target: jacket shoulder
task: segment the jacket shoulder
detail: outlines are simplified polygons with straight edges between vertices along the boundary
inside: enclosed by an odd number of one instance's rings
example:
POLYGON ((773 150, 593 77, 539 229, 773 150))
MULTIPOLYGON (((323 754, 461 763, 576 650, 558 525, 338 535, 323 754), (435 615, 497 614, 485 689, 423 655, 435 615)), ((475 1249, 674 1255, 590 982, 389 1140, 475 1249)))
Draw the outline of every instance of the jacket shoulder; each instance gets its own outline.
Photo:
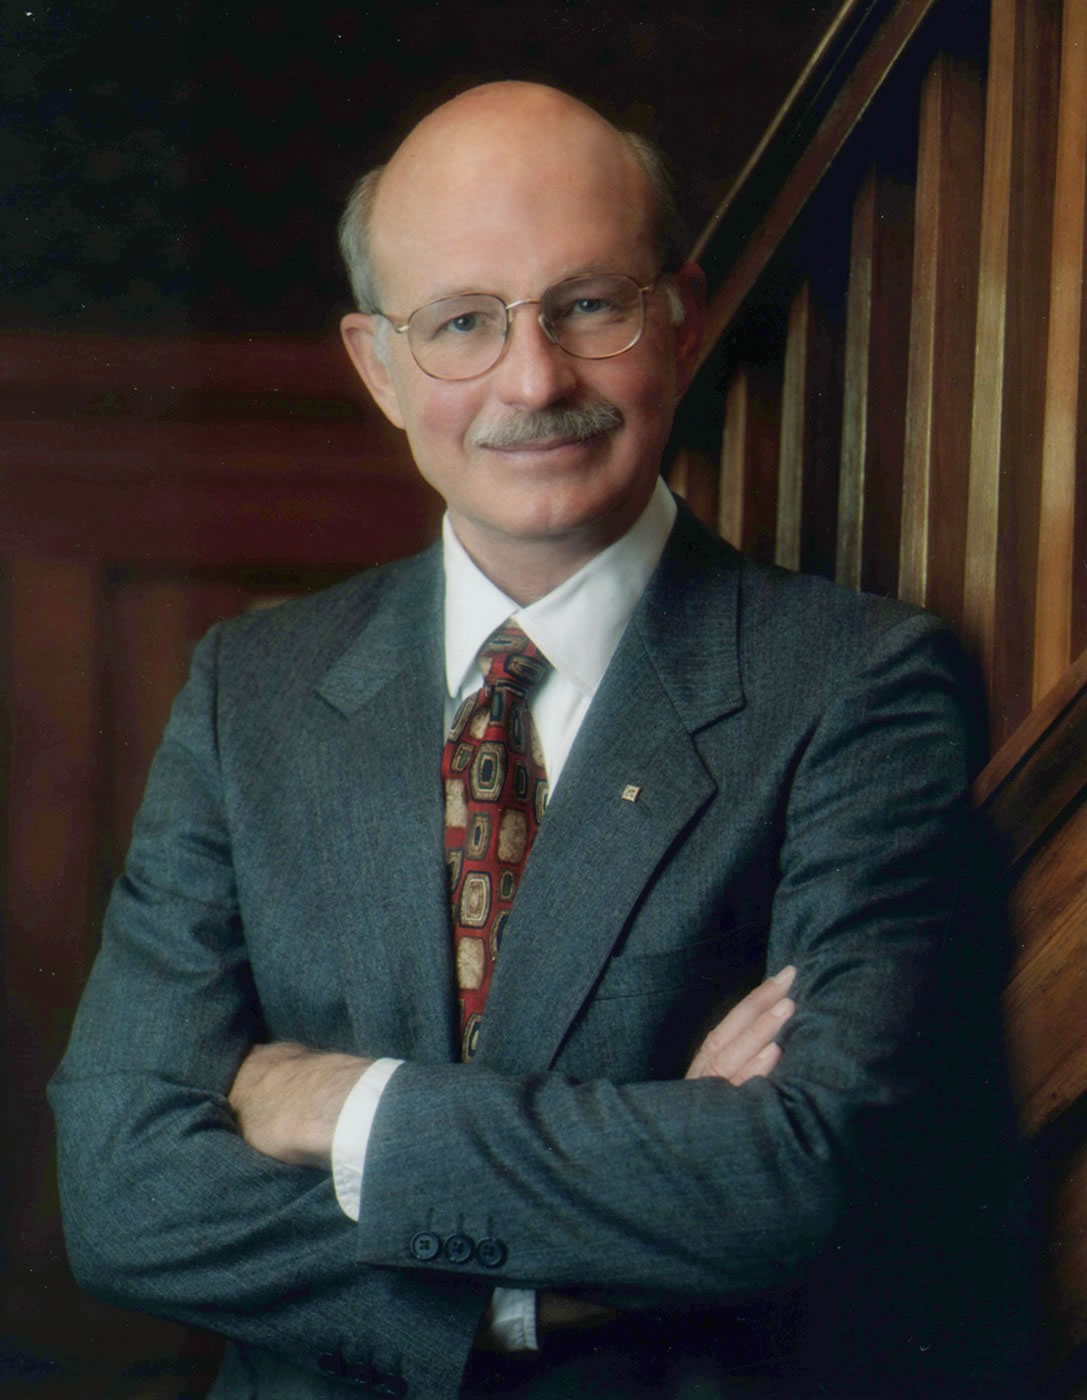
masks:
POLYGON ((309 683, 335 662, 370 627, 403 625, 406 629, 423 624, 433 616, 441 587, 441 555, 436 546, 422 554, 366 570, 328 588, 244 613, 216 625, 203 644, 215 648, 217 666, 236 682, 268 670, 284 681, 290 674, 309 683))

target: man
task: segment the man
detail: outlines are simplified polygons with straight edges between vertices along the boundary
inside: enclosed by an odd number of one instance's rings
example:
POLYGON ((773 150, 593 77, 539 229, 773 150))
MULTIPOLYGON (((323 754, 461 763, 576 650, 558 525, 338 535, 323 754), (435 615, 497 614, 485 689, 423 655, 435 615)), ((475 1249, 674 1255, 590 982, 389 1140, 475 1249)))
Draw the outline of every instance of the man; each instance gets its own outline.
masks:
POLYGON ((931 1255, 916 1226, 932 1207, 934 1093, 946 1066, 943 944, 957 929, 972 741, 955 645, 930 617, 743 561, 676 507, 657 477, 675 403, 690 378, 699 341, 702 277, 671 249, 666 198, 651 154, 566 95, 531 84, 474 88, 427 117, 351 202, 343 228, 361 310, 343 319, 343 338, 355 367, 448 505, 442 548, 311 599, 218 628, 203 644, 160 751, 68 1055, 53 1086, 70 1252, 78 1276, 106 1297, 220 1330, 233 1340, 214 1394, 228 1396, 531 1394, 805 1395, 945 1372, 949 1347, 917 1309, 931 1255), (472 732, 499 767, 516 754, 526 790, 506 832, 508 904, 498 915, 462 889, 475 817, 462 800, 456 746, 472 732), (530 672, 492 741, 498 679, 475 709, 490 649, 504 646, 505 680, 530 672))

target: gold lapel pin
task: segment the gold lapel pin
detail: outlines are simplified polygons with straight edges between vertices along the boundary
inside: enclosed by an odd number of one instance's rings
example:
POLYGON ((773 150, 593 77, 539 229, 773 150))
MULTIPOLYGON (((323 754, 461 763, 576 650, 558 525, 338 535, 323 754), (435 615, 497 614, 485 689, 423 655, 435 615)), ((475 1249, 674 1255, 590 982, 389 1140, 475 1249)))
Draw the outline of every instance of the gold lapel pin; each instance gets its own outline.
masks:
POLYGON ((621 796, 623 800, 631 803, 636 802, 641 791, 641 787, 637 785, 629 784, 623 789, 621 796))

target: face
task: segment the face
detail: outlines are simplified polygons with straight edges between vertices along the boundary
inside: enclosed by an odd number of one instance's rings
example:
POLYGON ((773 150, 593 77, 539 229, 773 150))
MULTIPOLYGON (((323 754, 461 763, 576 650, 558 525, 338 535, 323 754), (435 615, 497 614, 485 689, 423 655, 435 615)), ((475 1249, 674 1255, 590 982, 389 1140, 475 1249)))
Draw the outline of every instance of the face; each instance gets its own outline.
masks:
MULTIPOLYGON (((617 539, 639 515, 652 492, 678 394, 687 385, 698 344, 700 273, 688 267, 674 281, 687 309, 683 325, 676 327, 663 285, 649 295, 644 335, 635 347, 609 360, 576 360, 548 340, 531 305, 517 308, 504 355, 496 367, 469 381, 431 379, 414 363, 405 336, 386 331, 385 364, 375 339, 376 317, 345 317, 344 338, 354 362, 387 416, 406 431, 420 472, 445 498, 456 534, 482 567, 519 549, 548 550, 575 563, 617 539), (592 435, 577 440, 552 411, 609 406, 592 435), (509 425, 543 413, 526 441, 509 442, 509 425)), ((395 159, 383 179, 374 215, 373 240, 383 308, 396 322, 440 296, 481 291, 495 293, 507 302, 536 297, 561 279, 589 272, 621 272, 645 285, 659 276, 648 225, 647 193, 640 173, 613 129, 566 98, 503 86, 492 103, 468 93, 467 112, 439 117, 439 128, 397 168, 395 159)))

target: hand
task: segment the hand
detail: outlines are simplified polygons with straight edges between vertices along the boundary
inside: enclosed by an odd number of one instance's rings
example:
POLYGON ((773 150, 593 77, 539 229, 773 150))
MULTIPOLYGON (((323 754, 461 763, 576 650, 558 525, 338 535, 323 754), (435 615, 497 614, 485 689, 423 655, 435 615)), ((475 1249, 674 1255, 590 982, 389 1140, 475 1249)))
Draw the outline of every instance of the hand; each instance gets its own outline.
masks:
POLYGON ((362 1073, 374 1061, 344 1054, 316 1052, 290 1041, 254 1046, 240 1067, 228 1097, 244 1140, 257 1150, 288 1164, 330 1169, 333 1133, 343 1104, 362 1073))
POLYGON ((737 1087, 750 1078, 768 1076, 781 1059, 781 1050, 773 1040, 795 1010, 795 1003, 785 995, 794 980, 796 968, 788 966, 751 992, 707 1035, 694 1057, 684 1078, 715 1077, 724 1078, 737 1087))

